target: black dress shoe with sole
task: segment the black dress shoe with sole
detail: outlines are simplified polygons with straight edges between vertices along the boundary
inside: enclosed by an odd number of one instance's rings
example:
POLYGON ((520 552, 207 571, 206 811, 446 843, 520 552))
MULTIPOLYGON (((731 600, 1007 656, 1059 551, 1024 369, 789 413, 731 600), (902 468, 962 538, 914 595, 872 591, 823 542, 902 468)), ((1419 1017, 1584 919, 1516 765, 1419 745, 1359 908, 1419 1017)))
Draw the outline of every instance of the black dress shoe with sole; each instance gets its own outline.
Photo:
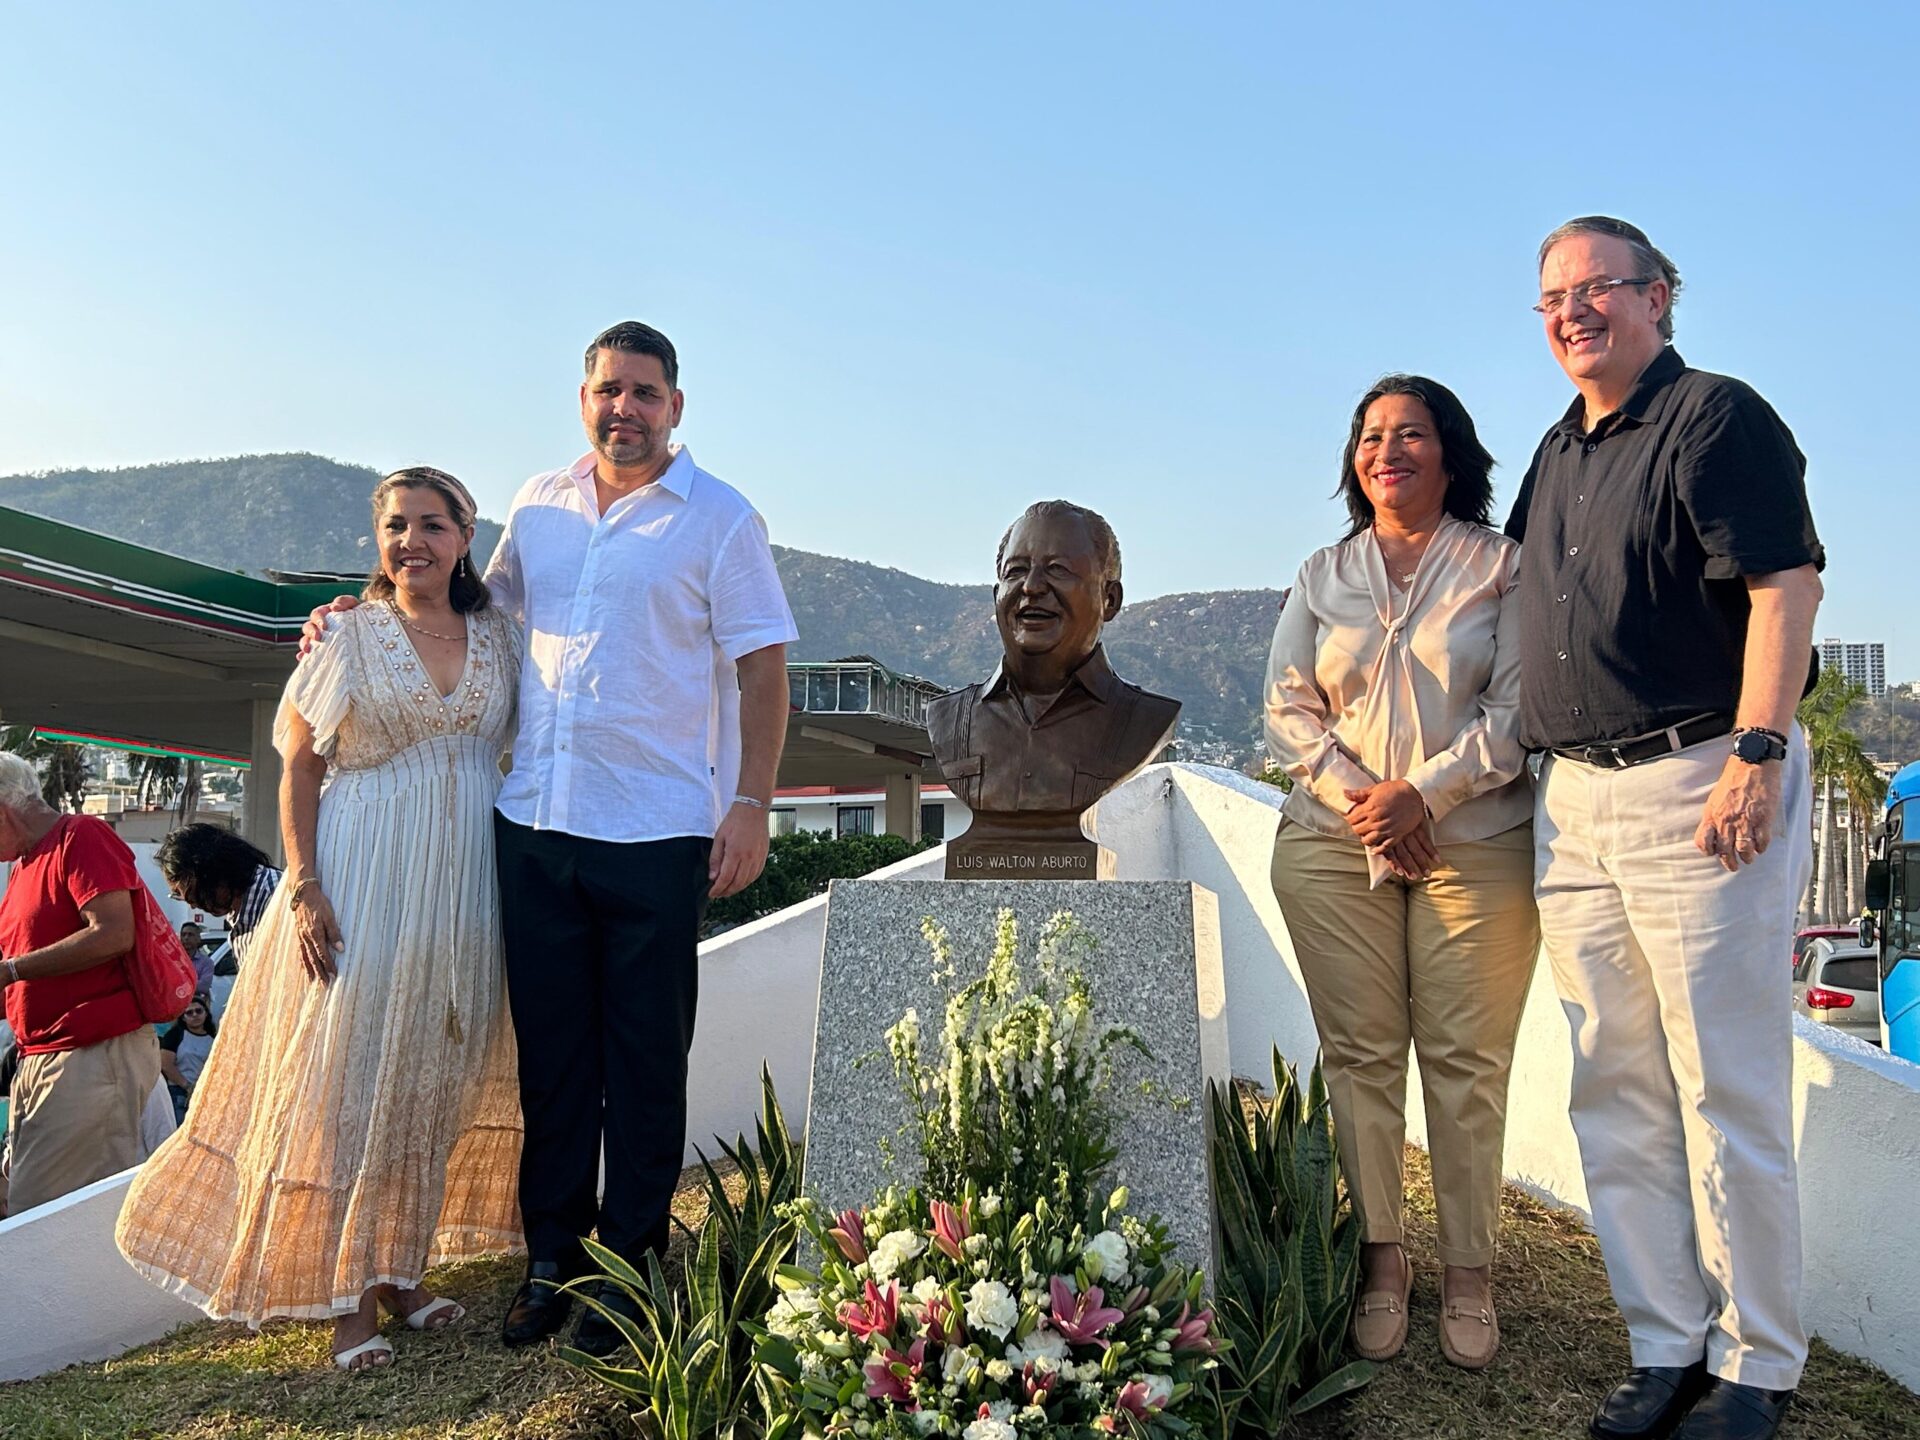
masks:
MULTIPOLYGON (((594 1358, 605 1359, 627 1345, 627 1340, 613 1321, 591 1306, 585 1306, 573 1338, 573 1347, 594 1358)), ((629 1319, 639 1319, 637 1304, 626 1291, 616 1284, 602 1283, 595 1292, 594 1297, 600 1305, 629 1319)))
POLYGON ((1605 1397, 1589 1424, 1589 1434, 1596 1440, 1666 1440, 1707 1388, 1709 1378, 1703 1360, 1686 1367, 1636 1367, 1605 1397))
POLYGON ((1794 1393, 1790 1390, 1772 1391, 1719 1379, 1695 1406, 1679 1432, 1680 1440, 1768 1440, 1775 1435, 1794 1393))
POLYGON ((528 1277, 516 1293, 506 1313, 502 1328, 502 1342, 509 1347, 521 1347, 534 1344, 556 1333, 565 1324, 571 1309, 571 1297, 557 1288, 570 1278, 559 1262, 537 1261, 529 1264, 528 1277))

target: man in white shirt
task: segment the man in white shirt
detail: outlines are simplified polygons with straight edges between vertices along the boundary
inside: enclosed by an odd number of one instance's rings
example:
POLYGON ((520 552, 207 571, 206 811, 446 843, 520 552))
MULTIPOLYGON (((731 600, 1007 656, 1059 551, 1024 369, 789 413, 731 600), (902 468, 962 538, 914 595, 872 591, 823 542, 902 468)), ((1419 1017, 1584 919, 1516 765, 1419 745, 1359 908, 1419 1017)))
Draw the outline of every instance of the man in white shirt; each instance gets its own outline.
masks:
MULTIPOLYGON (((502 1327, 506 1344, 530 1344, 560 1328, 568 1303, 551 1285, 584 1268, 578 1239, 597 1227, 600 1242, 638 1263, 644 1250, 664 1251, 685 1142, 686 1060, 696 1017, 698 927, 708 898, 734 894, 760 874, 768 849, 767 817, 789 710, 784 646, 797 637, 759 514, 669 439, 684 407, 673 344, 654 328, 629 321, 606 330, 588 349, 580 409, 592 450, 568 467, 534 477, 517 494, 485 577, 496 602, 523 621, 527 641, 512 770, 499 796, 496 829, 510 1002, 517 1038, 526 1139, 520 1182, 531 1270, 502 1327), (605 1198, 595 1197, 604 1142, 605 1198)), ((587 1313, 574 1342, 589 1353, 610 1354, 620 1337, 596 1311, 587 1313)))
MULTIPOLYGON (((762 872, 769 845, 767 818, 789 711, 784 647, 798 636, 773 563, 764 522, 746 500, 669 440, 684 408, 673 344, 652 326, 623 321, 588 346, 580 414, 593 449, 569 466, 531 478, 516 495, 485 577, 494 602, 522 623, 525 639, 512 770, 497 799, 496 836, 505 954, 526 1136, 519 1179, 530 1269, 502 1324, 506 1345, 532 1345, 563 1326, 571 1304, 558 1285, 588 1269, 579 1239, 598 1228, 598 1241, 637 1264, 646 1250, 664 1253, 685 1145, 686 1073, 696 1014, 698 929, 707 901, 739 892, 762 872)), ((573 1343, 593 1355, 609 1355, 621 1341, 614 1326, 593 1310, 583 1316, 573 1343)), ((627 1310, 624 1294, 608 1286, 600 1303, 627 1310)), ((325 608, 305 630, 318 641, 325 608)))

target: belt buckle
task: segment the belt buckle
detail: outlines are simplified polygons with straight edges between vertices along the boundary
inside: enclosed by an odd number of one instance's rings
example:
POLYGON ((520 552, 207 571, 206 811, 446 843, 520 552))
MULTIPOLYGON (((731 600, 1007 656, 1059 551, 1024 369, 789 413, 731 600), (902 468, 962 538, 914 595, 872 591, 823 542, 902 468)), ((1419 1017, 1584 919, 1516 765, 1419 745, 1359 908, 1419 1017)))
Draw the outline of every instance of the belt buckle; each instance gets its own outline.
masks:
POLYGON ((1628 768, 1628 763, 1616 745, 1608 744, 1593 744, 1585 747, 1583 752, 1586 762, 1599 768, 1620 769, 1628 768))

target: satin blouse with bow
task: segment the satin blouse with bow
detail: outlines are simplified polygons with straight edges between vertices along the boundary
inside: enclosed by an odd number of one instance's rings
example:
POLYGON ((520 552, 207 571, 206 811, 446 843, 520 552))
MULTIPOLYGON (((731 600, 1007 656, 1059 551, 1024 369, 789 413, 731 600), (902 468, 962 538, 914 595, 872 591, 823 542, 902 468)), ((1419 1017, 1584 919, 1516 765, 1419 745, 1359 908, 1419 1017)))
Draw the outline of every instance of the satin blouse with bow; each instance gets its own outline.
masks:
POLYGON ((1518 606, 1505 603, 1517 580, 1519 545, 1494 531, 1449 517, 1439 526, 1404 593, 1393 586, 1371 530, 1311 555, 1302 567, 1276 626, 1265 685, 1266 738, 1270 755, 1296 782, 1283 809, 1288 818, 1324 835, 1352 838, 1345 792, 1390 779, 1405 779, 1419 790, 1433 819, 1432 840, 1440 845, 1488 838, 1531 819, 1533 796, 1518 735, 1518 606))

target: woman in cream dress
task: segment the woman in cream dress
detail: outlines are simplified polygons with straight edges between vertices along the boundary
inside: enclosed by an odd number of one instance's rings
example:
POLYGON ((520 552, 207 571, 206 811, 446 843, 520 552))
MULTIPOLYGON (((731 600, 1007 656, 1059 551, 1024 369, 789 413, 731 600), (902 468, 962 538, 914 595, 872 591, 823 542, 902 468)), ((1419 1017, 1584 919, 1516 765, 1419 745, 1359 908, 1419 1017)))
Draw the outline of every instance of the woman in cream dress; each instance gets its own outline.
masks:
POLYGON ((522 1247, 516 1186, 521 1130, 500 943, 491 813, 512 726, 521 636, 493 607, 469 557, 474 502, 453 477, 421 467, 386 476, 372 497, 381 564, 359 609, 339 615, 287 685, 275 724, 275 744, 287 763, 280 804, 289 865, 238 981, 184 1127, 143 1166, 126 1200, 115 1236, 124 1255, 150 1280, 224 1320, 333 1319, 335 1360, 349 1370, 391 1362, 391 1346, 378 1330, 382 1307, 427 1330, 460 1318, 460 1307, 421 1288, 429 1264, 522 1247))
POLYGON ((1307 557, 1276 627, 1265 692, 1269 754, 1294 778, 1275 845, 1272 882, 1298 956, 1319 1035, 1343 1169, 1363 1231, 1361 1292, 1352 1337, 1362 1357, 1385 1360, 1404 1345, 1412 1272, 1402 1246, 1404 1114, 1409 1045, 1419 1054, 1443 1267, 1439 1346, 1453 1364, 1480 1369, 1494 1358, 1499 1334, 1491 1291, 1509 1068, 1539 940, 1532 884, 1532 796, 1517 735, 1518 670, 1511 603, 1519 547, 1488 527, 1492 463, 1459 399, 1434 380, 1396 374, 1379 380, 1355 408, 1340 486, 1352 521, 1345 539, 1307 557))

